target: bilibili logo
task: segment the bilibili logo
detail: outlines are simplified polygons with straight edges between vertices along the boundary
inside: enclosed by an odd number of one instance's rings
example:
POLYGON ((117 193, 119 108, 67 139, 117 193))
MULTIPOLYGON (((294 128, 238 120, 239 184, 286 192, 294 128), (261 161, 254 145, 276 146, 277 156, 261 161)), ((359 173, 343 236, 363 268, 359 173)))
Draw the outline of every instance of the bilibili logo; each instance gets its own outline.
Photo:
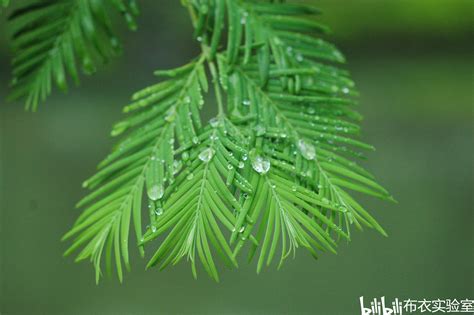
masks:
POLYGON ((369 307, 364 306, 364 298, 362 295, 359 299, 360 301, 361 315, 389 315, 402 314, 403 310, 402 306, 402 302, 399 301, 398 298, 392 302, 390 307, 386 305, 385 297, 381 297, 381 299, 374 298, 370 303, 369 307))
POLYGON ((450 313, 454 314, 465 313, 474 313, 474 299, 437 299, 431 300, 423 299, 419 300, 411 299, 400 300, 399 298, 396 298, 392 301, 387 301, 383 295, 380 299, 375 298, 365 304, 363 295, 359 298, 361 315, 394 315, 411 314, 434 313, 450 313))

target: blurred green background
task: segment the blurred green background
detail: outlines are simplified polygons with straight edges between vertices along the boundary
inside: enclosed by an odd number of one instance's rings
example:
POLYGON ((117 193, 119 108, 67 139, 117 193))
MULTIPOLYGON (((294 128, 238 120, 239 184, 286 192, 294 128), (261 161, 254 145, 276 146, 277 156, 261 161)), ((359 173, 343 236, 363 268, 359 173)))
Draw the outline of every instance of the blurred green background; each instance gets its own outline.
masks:
POLYGON ((112 146, 113 140, 108 136, 111 125, 121 117, 121 109, 133 91, 154 82, 151 70, 176 66, 193 57, 198 48, 190 39, 191 29, 186 13, 177 1, 143 1, 138 33, 131 33, 119 26, 125 49, 123 57, 101 68, 97 75, 83 79, 82 85, 66 95, 57 92, 36 114, 24 112, 21 103, 7 104, 5 100, 10 72, 7 34, 3 15, 0 24, 0 263, 0 314, 359 314, 358 297, 363 295, 368 299, 381 296, 418 299, 473 298, 473 131, 474 80, 473 76, 474 0, 323 0, 314 2, 326 12, 322 19, 332 26, 335 34, 330 38, 347 54, 349 67, 361 92, 360 110, 365 116, 363 137, 378 148, 365 164, 399 201, 398 206, 363 197, 364 203, 391 235, 386 239, 372 231, 356 232, 350 245, 341 244, 338 255, 323 255, 317 263, 303 251, 298 251, 296 260, 289 260, 280 271, 269 269, 259 276, 255 272, 255 265, 242 263, 240 270, 222 271, 220 284, 213 283, 204 273, 196 282, 192 277, 188 265, 183 264, 165 271, 143 271, 145 261, 134 258, 132 269, 121 286, 116 279, 105 279, 96 287, 91 265, 61 258, 67 245, 58 240, 78 216, 73 204, 85 193, 79 184, 94 172, 96 165, 112 146))

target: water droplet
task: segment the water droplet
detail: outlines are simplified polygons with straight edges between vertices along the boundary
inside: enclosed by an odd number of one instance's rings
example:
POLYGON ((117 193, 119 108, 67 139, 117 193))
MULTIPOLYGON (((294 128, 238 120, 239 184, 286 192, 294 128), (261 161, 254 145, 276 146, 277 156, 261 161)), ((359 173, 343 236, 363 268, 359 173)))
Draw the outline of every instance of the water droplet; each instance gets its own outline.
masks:
POLYGON ((348 211, 347 216, 351 225, 352 224, 354 223, 354 216, 350 211, 349 213, 348 211))
POLYGON ((300 139, 297 144, 300 151, 303 157, 308 160, 314 160, 316 156, 316 151, 314 146, 310 143, 303 139, 300 139))
POLYGON ((209 122, 211 126, 211 127, 215 128, 219 126, 220 123, 218 119, 214 117, 215 118, 210 119, 209 122))
POLYGON ((298 62, 302 62, 304 59, 303 55, 299 53, 296 55, 296 59, 298 62))
POLYGON ((341 206, 338 208, 341 212, 345 213, 348 212, 347 208, 343 206, 341 206))
POLYGON ((292 191, 295 192, 297 191, 297 187, 296 186, 292 186, 292 191))
POLYGON ((155 210, 155 214, 158 216, 161 216, 163 213, 163 208, 160 207, 155 210))
POLYGON ((312 107, 308 107, 307 112, 310 114, 314 114, 315 113, 315 109, 312 107))
POLYGON ((261 155, 256 155, 253 160, 252 162, 252 166, 255 171, 262 175, 268 173, 269 169, 270 171, 270 165, 271 167, 270 161, 268 158, 260 156, 261 155))
POLYGON ((198 144, 199 142, 199 138, 198 137, 194 137, 193 136, 192 141, 194 144, 198 144))
POLYGON ((155 184, 148 188, 147 193, 149 198, 154 201, 158 200, 162 198, 164 194, 164 189, 163 185, 159 185, 155 184))
POLYGON ((151 230, 154 234, 157 230, 156 226, 152 225, 151 228, 151 230))
POLYGON ((239 169, 243 169, 245 165, 244 162, 240 161, 238 165, 238 167, 239 169))
POLYGON ((212 159, 215 153, 213 149, 211 148, 205 148, 199 155, 199 159, 204 162, 207 163, 212 159))
POLYGON ((242 157, 242 160, 245 161, 248 159, 248 155, 246 154, 245 153, 242 157))
POLYGON ((180 169, 182 164, 181 161, 177 160, 174 160, 173 163, 173 175, 177 174, 178 173, 180 169))
POLYGON ((189 173, 191 174, 188 174, 187 178, 188 180, 192 180, 194 178, 194 174, 193 173, 189 173))
POLYGON ((348 87, 344 87, 342 90, 343 93, 345 94, 349 94, 350 91, 348 87))
POLYGON ((168 122, 173 122, 175 118, 175 111, 174 107, 170 109, 167 113, 165 117, 165 120, 168 122))
POLYGON ((184 102, 189 104, 190 102, 191 104, 191 98, 188 96, 187 95, 184 99, 184 102))
POLYGON ((245 229, 245 226, 242 226, 239 231, 239 233, 243 233, 245 229))
POLYGON ((242 104, 246 106, 250 106, 251 105, 251 101, 247 99, 245 100, 243 100, 242 104))
POLYGON ((232 230, 232 232, 236 232, 236 228, 234 227, 232 230))
POLYGON ((266 130, 266 128, 262 125, 257 125, 255 128, 256 134, 257 136, 261 136, 265 134, 266 130))
POLYGON ((231 164, 228 164, 227 167, 230 171, 231 170, 234 168, 231 164))
POLYGON ((198 36, 197 39, 198 42, 202 42, 203 38, 200 36, 198 36))

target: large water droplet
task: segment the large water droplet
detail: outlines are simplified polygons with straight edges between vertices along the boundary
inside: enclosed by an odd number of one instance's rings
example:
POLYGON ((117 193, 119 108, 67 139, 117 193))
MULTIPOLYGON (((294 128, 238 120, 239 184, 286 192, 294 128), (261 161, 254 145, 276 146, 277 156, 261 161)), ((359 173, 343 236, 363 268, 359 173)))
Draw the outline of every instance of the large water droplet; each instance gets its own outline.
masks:
POLYGON ((255 155, 252 161, 252 166, 255 171, 262 175, 268 173, 269 169, 270 171, 270 165, 271 167, 270 161, 268 158, 260 156, 261 155, 255 155))
POLYGON ((300 139, 297 144, 302 156, 308 160, 314 160, 316 156, 316 151, 314 146, 310 143, 303 139, 300 139))
POLYGON ((162 198, 164 194, 164 189, 163 185, 161 185, 155 184, 148 188, 147 193, 149 198, 154 201, 158 200, 162 198))
POLYGON ((199 159, 204 162, 207 163, 213 158, 215 152, 214 151, 212 148, 205 148, 199 155, 199 159))

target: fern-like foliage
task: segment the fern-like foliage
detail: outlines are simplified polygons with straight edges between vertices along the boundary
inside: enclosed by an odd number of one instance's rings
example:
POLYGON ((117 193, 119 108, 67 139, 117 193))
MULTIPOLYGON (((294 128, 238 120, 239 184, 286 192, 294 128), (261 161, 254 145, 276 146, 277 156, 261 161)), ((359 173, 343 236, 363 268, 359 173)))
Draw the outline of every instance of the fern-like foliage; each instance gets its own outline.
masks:
MULTIPOLYGON (((78 62, 86 74, 94 73, 98 62, 105 62, 120 51, 120 45, 118 40, 113 34, 108 14, 110 8, 109 1, 101 0, 38 0, 14 11, 9 18, 11 21, 13 48, 15 56, 13 60, 13 77, 12 84, 14 88, 10 99, 25 98, 27 109, 36 110, 40 101, 44 101, 51 92, 54 81, 61 90, 67 90, 67 73, 69 73, 75 83, 79 83, 78 62)), ((110 1, 125 17, 131 29, 136 29, 133 16, 139 12, 134 0, 127 4, 122 0, 110 1)), ((4 5, 8 5, 8 0, 3 0, 4 5)))
MULTIPOLYGON (((195 32, 194 36, 202 49, 201 55, 180 68, 155 72, 163 80, 136 93, 123 111, 129 115, 113 127, 112 135, 123 137, 100 165, 97 173, 83 184, 93 191, 77 204, 85 209, 65 239, 74 238, 67 254, 80 250, 76 260, 91 259, 99 281, 103 257, 108 271, 115 265, 119 279, 123 278, 123 264, 129 270, 129 238, 132 224, 139 252, 143 255, 145 245, 157 243, 157 249, 147 265, 164 267, 180 262, 185 256, 190 262, 195 277, 200 264, 214 280, 219 280, 217 256, 229 267, 238 266, 237 257, 246 244, 250 244, 249 258, 257 256, 257 272, 279 256, 279 266, 301 246, 316 257, 323 251, 335 252, 340 239, 350 240, 352 226, 373 228, 385 235, 385 231, 375 220, 347 191, 354 191, 388 200, 393 200, 386 190, 376 182, 373 176, 352 160, 363 157, 362 152, 373 147, 358 140, 360 115, 355 109, 357 92, 348 72, 339 67, 345 58, 333 45, 320 38, 330 31, 314 19, 320 12, 311 6, 273 1, 241 0, 182 0, 192 19, 195 32), (218 110, 217 117, 202 123, 201 113, 207 94, 214 95, 218 110), (144 230, 142 223, 145 217, 149 223, 144 230)), ((92 63, 91 53, 107 59, 116 48, 101 0, 53 2, 44 1, 13 13, 13 20, 30 17, 30 21, 17 25, 14 37, 18 53, 14 61, 17 84, 15 95, 28 95, 27 103, 33 107, 49 93, 53 77, 60 86, 65 86, 64 66, 77 78, 74 51, 86 66, 92 63)), ((126 13, 126 7, 118 5, 126 13)))

